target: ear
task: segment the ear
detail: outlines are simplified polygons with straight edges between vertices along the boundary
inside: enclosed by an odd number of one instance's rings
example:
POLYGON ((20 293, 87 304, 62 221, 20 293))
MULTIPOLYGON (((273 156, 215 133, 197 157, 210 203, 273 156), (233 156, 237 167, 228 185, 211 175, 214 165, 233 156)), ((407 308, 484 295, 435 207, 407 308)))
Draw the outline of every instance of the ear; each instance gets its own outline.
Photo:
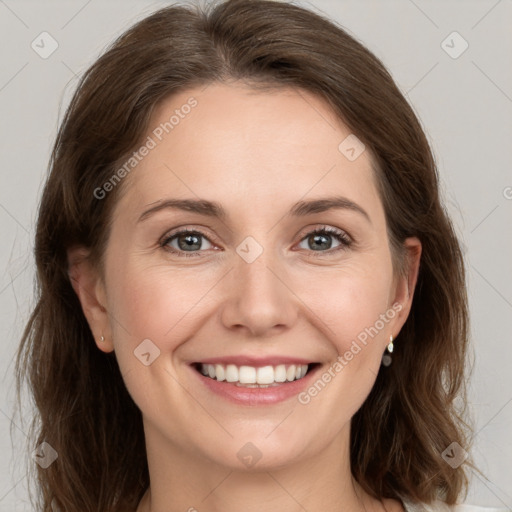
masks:
POLYGON ((409 237, 404 242, 404 247, 406 252, 405 257, 405 275, 398 276, 395 283, 394 291, 394 297, 392 297, 391 304, 400 304, 401 308, 395 318, 392 335, 395 339, 403 326, 409 314, 411 308, 415 289, 419 272, 422 249, 421 241, 416 237, 409 237))
POLYGON ((101 351, 108 353, 114 350, 112 339, 109 319, 106 307, 106 296, 104 284, 98 272, 91 264, 89 258, 90 251, 86 248, 81 246, 75 246, 67 250, 68 260, 68 274, 73 288, 78 297, 94 338, 96 344, 101 351), (100 341, 103 335, 105 341, 100 341))

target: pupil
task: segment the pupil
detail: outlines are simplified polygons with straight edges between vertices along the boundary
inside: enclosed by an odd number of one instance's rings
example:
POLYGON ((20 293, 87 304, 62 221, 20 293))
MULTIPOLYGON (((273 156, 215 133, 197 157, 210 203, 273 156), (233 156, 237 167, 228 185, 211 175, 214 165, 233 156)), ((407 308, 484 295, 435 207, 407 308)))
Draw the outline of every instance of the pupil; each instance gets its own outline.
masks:
POLYGON ((200 249, 201 244, 199 240, 200 237, 198 235, 188 234, 183 237, 179 237, 178 242, 179 240, 180 249, 200 249), (185 241, 183 244, 181 243, 184 239, 185 241), (196 247, 193 246, 195 245, 196 247))
POLYGON ((319 250, 319 248, 314 246, 318 244, 318 243, 322 243, 322 241, 327 241, 327 247, 320 247, 320 249, 329 249, 331 246, 331 244, 328 236, 320 234, 315 234, 310 237, 310 242, 312 239, 313 243, 313 250, 319 250))

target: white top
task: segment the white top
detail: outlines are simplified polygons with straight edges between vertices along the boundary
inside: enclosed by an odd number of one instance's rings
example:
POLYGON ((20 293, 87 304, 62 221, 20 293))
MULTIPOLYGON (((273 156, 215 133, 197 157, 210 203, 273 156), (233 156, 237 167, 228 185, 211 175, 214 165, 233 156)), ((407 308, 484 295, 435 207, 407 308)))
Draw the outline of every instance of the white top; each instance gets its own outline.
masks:
POLYGON ((506 508, 502 508, 486 507, 467 504, 461 504, 450 506, 439 500, 429 505, 421 503, 414 503, 402 498, 401 499, 407 512, 510 512, 510 509, 506 508))

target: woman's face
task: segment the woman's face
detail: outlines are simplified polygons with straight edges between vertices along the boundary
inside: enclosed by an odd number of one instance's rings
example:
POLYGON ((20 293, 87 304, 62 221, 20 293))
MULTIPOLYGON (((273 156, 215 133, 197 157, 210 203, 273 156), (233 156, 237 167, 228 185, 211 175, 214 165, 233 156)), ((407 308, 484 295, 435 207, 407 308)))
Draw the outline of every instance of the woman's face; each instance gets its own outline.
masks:
POLYGON ((104 334, 108 343, 98 344, 102 350, 114 349, 127 387, 143 415, 148 444, 157 443, 188 455, 233 468, 274 467, 306 459, 347 437, 350 420, 368 395, 379 371, 392 371, 380 364, 391 334, 396 337, 409 311, 420 244, 411 238, 407 243, 414 262, 409 280, 394 278, 383 207, 378 194, 369 153, 334 116, 323 101, 307 92, 288 89, 260 92, 241 84, 212 84, 207 87, 189 89, 167 99, 154 111, 148 132, 122 180, 123 194, 116 206, 105 261, 105 284, 100 284, 98 295, 108 313, 108 326, 92 329, 104 334), (301 374, 300 365, 309 365, 309 372, 295 382, 278 382, 301 374), (254 379, 275 385, 254 388, 254 379), (172 207, 168 201, 186 201, 172 207))

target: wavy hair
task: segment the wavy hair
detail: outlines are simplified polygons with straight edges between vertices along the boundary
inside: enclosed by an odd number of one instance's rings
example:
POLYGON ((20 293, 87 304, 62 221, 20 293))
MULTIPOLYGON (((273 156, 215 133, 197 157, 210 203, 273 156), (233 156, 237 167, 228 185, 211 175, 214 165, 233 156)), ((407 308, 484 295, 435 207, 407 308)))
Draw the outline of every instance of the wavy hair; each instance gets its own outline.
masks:
POLYGON ((459 241, 441 201, 436 163, 419 120, 380 60, 336 23, 315 12, 284 1, 230 0, 206 5, 170 5, 149 15, 124 32, 81 77, 58 131, 49 164, 49 172, 39 206, 35 239, 36 303, 24 331, 16 359, 17 394, 27 383, 36 408, 30 430, 34 447, 46 440, 58 453, 58 460, 45 470, 33 464, 38 491, 38 511, 118 512, 135 509, 150 483, 141 413, 126 389, 114 354, 98 350, 68 275, 67 249, 77 244, 89 247, 91 261, 103 273, 103 255, 108 242, 112 211, 124 186, 122 182, 101 201, 93 192, 108 180, 145 136, 154 107, 172 93, 197 85, 241 79, 256 88, 291 87, 311 92, 324 99, 336 115, 369 148, 385 213, 396 272, 403 272, 407 264, 402 249, 405 238, 417 236, 423 245, 419 273, 411 311, 398 337, 392 365, 380 371, 371 392, 352 419, 350 449, 352 473, 364 490, 377 498, 391 498, 430 503, 436 499, 455 504, 468 485, 467 466, 474 467, 470 458, 455 469, 444 460, 441 453, 454 441, 469 451, 469 424, 457 401, 465 405, 468 338, 468 313, 464 263, 459 241))

